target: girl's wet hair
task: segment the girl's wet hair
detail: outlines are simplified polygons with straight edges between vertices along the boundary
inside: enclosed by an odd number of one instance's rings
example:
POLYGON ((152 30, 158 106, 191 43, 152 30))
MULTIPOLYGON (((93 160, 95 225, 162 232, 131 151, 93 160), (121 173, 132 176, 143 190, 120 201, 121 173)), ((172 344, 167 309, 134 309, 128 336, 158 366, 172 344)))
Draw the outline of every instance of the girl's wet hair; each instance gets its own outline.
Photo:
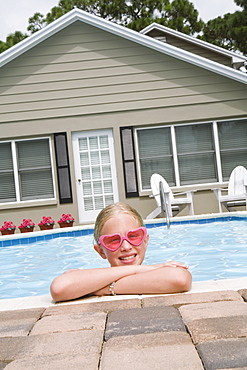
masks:
POLYGON ((133 208, 129 205, 125 203, 117 202, 119 203, 114 203, 107 206, 103 209, 101 211, 98 215, 95 222, 94 235, 95 242, 98 243, 99 238, 101 235, 101 231, 106 221, 115 216, 116 214, 121 213, 125 213, 130 215, 136 219, 139 225, 140 226, 144 226, 143 220, 141 216, 137 211, 137 210, 133 208))

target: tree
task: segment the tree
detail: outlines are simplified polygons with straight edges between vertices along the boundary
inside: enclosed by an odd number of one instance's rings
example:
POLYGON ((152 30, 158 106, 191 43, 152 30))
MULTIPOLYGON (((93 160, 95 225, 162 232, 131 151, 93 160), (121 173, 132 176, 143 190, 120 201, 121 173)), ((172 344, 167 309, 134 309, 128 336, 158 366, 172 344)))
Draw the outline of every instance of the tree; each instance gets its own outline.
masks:
POLYGON ((215 19, 209 21, 203 28, 203 34, 200 38, 206 41, 224 48, 234 51, 239 51, 243 53, 243 54, 247 54, 247 0, 234 0, 237 5, 243 7, 243 11, 237 11, 232 14, 230 13, 226 14, 222 17, 218 17, 215 19))
POLYGON ((0 53, 4 51, 28 37, 28 35, 23 33, 19 31, 15 31, 15 33, 8 35, 6 39, 6 42, 0 41, 0 53))
POLYGON ((27 29, 32 33, 34 33, 43 28, 47 23, 46 18, 40 13, 36 13, 31 17, 29 19, 29 25, 27 29))
MULTIPOLYGON (((99 0, 60 0, 59 4, 48 13, 45 20, 46 24, 50 23, 75 7, 105 19, 131 28, 137 31, 139 31, 152 22, 157 22, 185 33, 192 34, 201 30, 203 25, 202 21, 198 19, 198 12, 194 7, 194 5, 187 0, 174 0, 171 2, 168 0, 144 0, 140 1, 134 0, 130 1, 120 0, 99 0)), ((32 32, 34 32, 45 25, 42 17, 40 24, 37 24, 38 18, 29 18, 30 25, 28 29, 32 32)))

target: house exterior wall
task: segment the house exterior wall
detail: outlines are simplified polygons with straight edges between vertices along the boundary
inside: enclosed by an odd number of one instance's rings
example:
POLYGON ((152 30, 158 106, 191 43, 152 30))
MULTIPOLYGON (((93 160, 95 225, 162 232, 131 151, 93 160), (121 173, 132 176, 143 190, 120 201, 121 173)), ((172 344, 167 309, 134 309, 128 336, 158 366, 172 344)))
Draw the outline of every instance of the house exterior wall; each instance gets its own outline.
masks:
MULTIPOLYGON (((138 209, 144 217, 155 207, 154 200, 148 198, 148 194, 135 198, 125 198, 124 180, 119 127, 130 126, 170 125, 174 123, 199 122, 218 119, 233 119, 247 116, 247 86, 206 70, 157 52, 135 43, 77 21, 4 66, 0 70, 0 121, 1 140, 48 136, 60 132, 67 132, 74 203, 61 205, 57 200, 49 201, 42 205, 34 204, 30 207, 26 204, 13 207, 6 204, 0 210, 1 222, 9 218, 17 224, 23 218, 32 218, 37 224, 43 216, 50 215, 57 221, 62 213, 71 213, 78 221, 78 212, 71 136, 73 132, 113 128, 119 192, 120 201, 126 201, 138 209)), ((195 213, 217 212, 218 208, 215 197, 209 188, 201 186, 195 197, 195 213)))
POLYGON ((208 49, 202 46, 197 45, 194 43, 185 40, 175 36, 169 34, 164 31, 162 32, 158 30, 152 30, 147 34, 151 37, 158 38, 163 37, 167 38, 165 42, 174 46, 195 54, 209 59, 227 66, 231 67, 231 60, 232 58, 208 49))

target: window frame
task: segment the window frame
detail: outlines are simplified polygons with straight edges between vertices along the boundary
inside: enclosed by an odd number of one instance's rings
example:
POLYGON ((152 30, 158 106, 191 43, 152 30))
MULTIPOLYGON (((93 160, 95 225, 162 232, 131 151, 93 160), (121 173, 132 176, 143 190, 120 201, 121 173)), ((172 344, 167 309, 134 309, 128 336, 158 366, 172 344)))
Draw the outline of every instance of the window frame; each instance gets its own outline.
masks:
POLYGON ((228 181, 223 181, 222 165, 219 135, 218 127, 218 123, 236 121, 247 120, 247 117, 246 117, 235 119, 236 118, 197 122, 193 122, 176 124, 149 126, 143 126, 135 127, 134 132, 134 139, 136 155, 136 164, 138 184, 140 190, 139 195, 144 196, 149 195, 151 190, 151 186, 149 189, 143 187, 141 175, 141 170, 139 152, 139 147, 137 131, 141 130, 146 130, 158 128, 165 127, 170 129, 172 145, 174 176, 176 185, 170 187, 175 191, 181 191, 191 189, 204 190, 211 189, 217 185, 223 186, 227 185, 228 181), (212 144, 214 145, 215 155, 216 174, 218 177, 218 181, 214 182, 197 183, 193 183, 186 185, 181 185, 180 180, 179 171, 179 167, 175 134, 176 127, 182 126, 204 125, 203 124, 212 124, 212 131, 213 135, 212 140, 212 144))
POLYGON ((16 197, 16 201, 8 202, 1 202, 0 200, 0 205, 2 209, 9 208, 13 206, 28 206, 35 205, 33 206, 39 205, 43 205, 53 203, 51 204, 57 203, 56 184, 55 180, 54 159, 53 151, 52 146, 52 138, 49 136, 44 136, 40 137, 34 137, 17 139, 5 140, 1 140, 0 143, 10 143, 11 147, 12 158, 15 189, 16 197), (17 142, 23 142, 34 141, 36 140, 48 140, 49 151, 50 157, 51 166, 52 184, 53 188, 54 196, 50 198, 35 199, 25 200, 21 200, 20 187, 19 173, 17 155, 17 142))

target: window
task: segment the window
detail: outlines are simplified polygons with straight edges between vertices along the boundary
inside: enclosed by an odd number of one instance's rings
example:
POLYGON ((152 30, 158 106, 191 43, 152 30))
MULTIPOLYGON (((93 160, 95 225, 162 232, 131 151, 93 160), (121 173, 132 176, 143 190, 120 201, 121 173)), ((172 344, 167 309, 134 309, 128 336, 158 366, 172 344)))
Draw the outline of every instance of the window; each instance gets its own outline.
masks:
POLYGON ((50 144, 49 138, 43 138, 41 139, 25 140, 5 142, 0 143, 0 203, 17 202, 54 198, 54 191, 52 171, 51 161, 50 144))
POLYGON ((153 173, 158 173, 166 179, 170 186, 183 186, 195 184, 201 184, 228 181, 231 172, 238 164, 247 167, 247 120, 230 121, 213 122, 198 124, 190 124, 136 129, 136 138, 139 163, 138 169, 141 187, 141 190, 150 189, 150 178, 153 173))

